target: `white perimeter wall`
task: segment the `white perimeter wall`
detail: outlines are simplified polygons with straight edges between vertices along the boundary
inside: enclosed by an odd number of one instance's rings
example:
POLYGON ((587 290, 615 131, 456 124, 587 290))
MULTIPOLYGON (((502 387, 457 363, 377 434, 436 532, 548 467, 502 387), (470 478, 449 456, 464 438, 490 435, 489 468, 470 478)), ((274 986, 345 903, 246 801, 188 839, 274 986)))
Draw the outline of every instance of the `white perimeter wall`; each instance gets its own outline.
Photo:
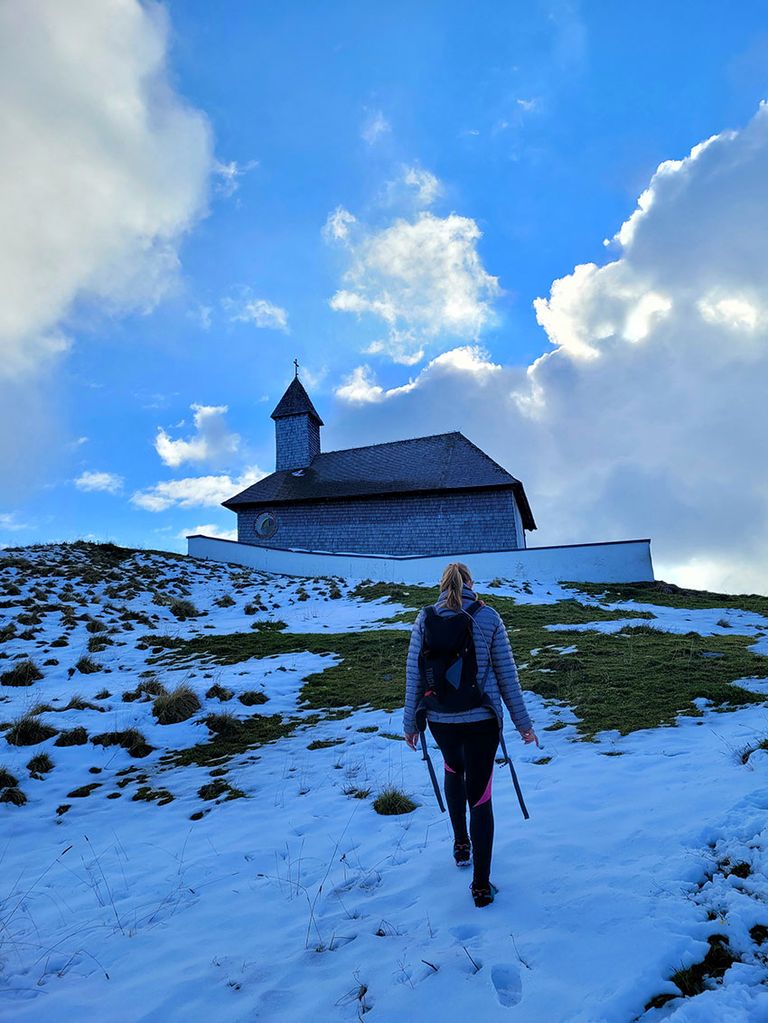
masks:
POLYGON ((394 557, 348 554, 335 554, 273 549, 199 535, 188 536, 188 554, 192 557, 247 566, 267 572, 300 576, 336 576, 348 579, 435 584, 448 561, 457 560, 466 562, 477 581, 495 578, 540 580, 568 580, 586 582, 619 582, 652 581, 654 578, 649 539, 552 547, 529 548, 512 551, 446 555, 438 557, 394 557))

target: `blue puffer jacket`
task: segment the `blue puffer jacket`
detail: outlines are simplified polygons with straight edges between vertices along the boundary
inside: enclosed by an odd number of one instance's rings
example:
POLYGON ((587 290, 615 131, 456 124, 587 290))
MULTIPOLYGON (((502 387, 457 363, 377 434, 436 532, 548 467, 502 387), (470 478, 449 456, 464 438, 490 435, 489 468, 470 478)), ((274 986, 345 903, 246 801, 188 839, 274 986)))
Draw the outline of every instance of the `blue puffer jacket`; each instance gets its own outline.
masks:
MULTIPOLYGON (((488 605, 483 605, 474 616, 474 642, 476 655, 478 683, 484 683, 485 704, 472 710, 457 714, 446 714, 429 710, 426 715, 429 720, 450 723, 461 723, 485 719, 496 715, 501 730, 503 723, 502 701, 507 707, 516 728, 522 732, 533 727, 524 702, 514 659, 506 630, 498 613, 488 605)), ((417 714, 424 690, 418 664, 422 643, 425 610, 421 610, 413 626, 406 667, 406 695, 403 723, 404 733, 417 732, 417 714)), ((442 591, 435 606, 440 614, 452 615, 459 613, 446 606, 447 592, 442 591)), ((467 586, 463 586, 462 607, 467 608, 478 596, 467 586)))

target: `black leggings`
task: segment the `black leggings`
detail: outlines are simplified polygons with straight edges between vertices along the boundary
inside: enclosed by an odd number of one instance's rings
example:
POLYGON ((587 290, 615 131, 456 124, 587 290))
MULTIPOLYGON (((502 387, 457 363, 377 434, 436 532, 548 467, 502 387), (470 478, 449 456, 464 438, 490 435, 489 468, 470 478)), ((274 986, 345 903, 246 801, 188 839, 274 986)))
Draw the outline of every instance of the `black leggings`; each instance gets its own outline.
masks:
POLYGON ((489 882, 494 826, 491 798, 491 786, 494 762, 499 740, 499 724, 495 717, 467 723, 428 722, 429 728, 442 753, 445 764, 444 786, 447 804, 456 842, 472 841, 474 870, 473 884, 486 888, 489 882), (470 808, 469 837, 467 833, 466 812, 467 802, 470 808))

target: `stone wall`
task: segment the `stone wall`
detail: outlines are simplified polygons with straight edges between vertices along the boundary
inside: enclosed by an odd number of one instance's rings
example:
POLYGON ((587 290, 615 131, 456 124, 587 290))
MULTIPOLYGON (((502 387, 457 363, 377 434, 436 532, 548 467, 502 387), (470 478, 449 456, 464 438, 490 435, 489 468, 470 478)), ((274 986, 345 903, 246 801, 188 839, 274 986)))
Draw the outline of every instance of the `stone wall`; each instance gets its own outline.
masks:
POLYGON ((513 550, 525 546, 524 534, 515 526, 520 520, 512 489, 478 491, 317 501, 300 504, 247 507, 238 512, 238 541, 274 548, 390 555, 436 555, 458 550, 466 552, 513 550), (255 529, 256 519, 267 510, 277 518, 277 529, 269 539, 259 536, 255 529))

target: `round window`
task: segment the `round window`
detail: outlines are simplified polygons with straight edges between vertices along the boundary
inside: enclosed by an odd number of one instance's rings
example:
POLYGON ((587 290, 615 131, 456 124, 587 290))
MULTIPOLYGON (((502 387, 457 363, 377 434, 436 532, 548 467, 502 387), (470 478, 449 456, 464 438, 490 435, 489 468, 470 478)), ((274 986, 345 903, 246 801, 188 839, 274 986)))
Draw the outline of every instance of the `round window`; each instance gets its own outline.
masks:
POLYGON ((257 517, 255 524, 255 531, 258 536, 262 538, 270 538, 276 533, 278 526, 277 517, 271 512, 264 512, 257 517))

